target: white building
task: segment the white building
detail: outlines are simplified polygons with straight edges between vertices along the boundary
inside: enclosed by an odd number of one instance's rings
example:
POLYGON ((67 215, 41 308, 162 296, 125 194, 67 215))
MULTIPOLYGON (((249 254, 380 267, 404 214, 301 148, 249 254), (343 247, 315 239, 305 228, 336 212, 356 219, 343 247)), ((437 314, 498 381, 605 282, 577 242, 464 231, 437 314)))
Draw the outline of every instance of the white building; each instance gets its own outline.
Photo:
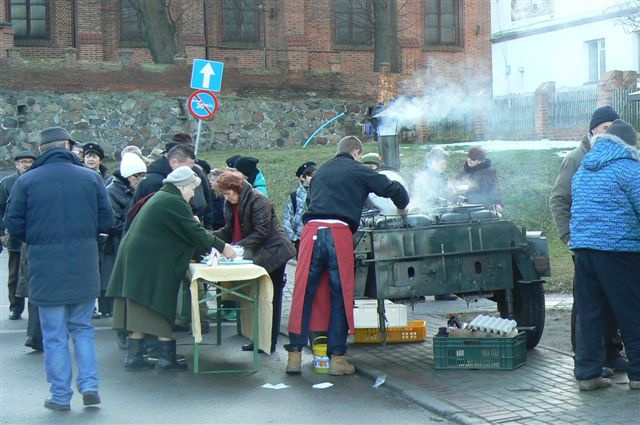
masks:
POLYGON ((640 28, 633 29, 622 24, 621 17, 628 16, 633 12, 640 13, 640 0, 491 0, 492 30, 493 80, 494 97, 512 93, 531 93, 544 81, 556 81, 556 89, 594 85, 608 70, 640 71, 640 28))

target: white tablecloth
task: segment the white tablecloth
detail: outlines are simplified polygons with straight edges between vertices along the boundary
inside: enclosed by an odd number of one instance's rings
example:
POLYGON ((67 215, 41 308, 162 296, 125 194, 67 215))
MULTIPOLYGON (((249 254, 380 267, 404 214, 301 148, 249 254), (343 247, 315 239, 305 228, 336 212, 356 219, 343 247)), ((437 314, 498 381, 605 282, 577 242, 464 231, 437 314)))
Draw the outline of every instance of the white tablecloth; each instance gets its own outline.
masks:
MULTIPOLYGON (((191 281, 192 329, 195 343, 203 342, 200 326, 200 316, 198 300, 198 278, 210 282, 215 282, 226 287, 230 287, 254 279, 258 279, 259 287, 258 309, 259 313, 258 321, 259 331, 259 348, 266 353, 270 353, 271 343, 273 285, 269 276, 265 269, 253 264, 207 266, 203 264, 192 263, 189 267, 189 273, 191 281)), ((249 301, 241 300, 241 331, 243 335, 253 340, 253 307, 249 301)), ((249 288, 245 288, 243 292, 248 293, 249 288)))

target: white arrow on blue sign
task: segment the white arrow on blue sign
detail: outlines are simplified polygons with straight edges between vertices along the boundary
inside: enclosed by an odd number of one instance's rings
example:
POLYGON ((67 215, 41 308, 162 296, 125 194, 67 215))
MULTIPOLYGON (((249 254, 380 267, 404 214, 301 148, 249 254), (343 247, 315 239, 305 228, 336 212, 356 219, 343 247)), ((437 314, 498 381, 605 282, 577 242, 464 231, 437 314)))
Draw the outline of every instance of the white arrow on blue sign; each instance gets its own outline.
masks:
POLYGON ((194 89, 203 89, 217 92, 221 90, 221 84, 224 67, 224 63, 220 62, 203 60, 204 59, 194 59, 190 87, 194 89))

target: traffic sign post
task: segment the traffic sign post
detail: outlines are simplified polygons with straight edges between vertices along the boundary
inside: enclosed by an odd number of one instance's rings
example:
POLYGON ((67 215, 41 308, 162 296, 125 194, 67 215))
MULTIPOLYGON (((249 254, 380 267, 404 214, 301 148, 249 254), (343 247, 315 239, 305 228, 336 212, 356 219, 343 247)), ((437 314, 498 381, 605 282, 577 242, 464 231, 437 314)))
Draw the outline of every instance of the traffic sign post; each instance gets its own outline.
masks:
POLYGON ((191 80, 191 88, 196 89, 208 90, 218 92, 221 90, 221 84, 224 67, 224 63, 221 62, 211 61, 200 59, 194 59, 191 80))
POLYGON ((208 120, 214 117, 218 110, 219 106, 219 102, 215 94, 206 90, 197 90, 188 98, 187 105, 192 116, 199 120, 198 125, 195 146, 195 154, 197 155, 198 151, 202 122, 204 120, 208 120))

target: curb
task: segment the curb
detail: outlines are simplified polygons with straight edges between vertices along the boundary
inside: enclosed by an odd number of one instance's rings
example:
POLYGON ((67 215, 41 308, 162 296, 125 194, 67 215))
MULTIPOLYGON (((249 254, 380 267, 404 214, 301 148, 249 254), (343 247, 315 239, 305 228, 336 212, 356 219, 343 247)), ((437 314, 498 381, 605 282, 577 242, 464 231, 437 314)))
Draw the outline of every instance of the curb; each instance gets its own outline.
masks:
MULTIPOLYGON (((395 382, 386 381, 383 385, 400 397, 404 399, 420 406, 433 413, 459 424, 466 425, 491 424, 478 416, 474 415, 463 409, 441 400, 428 394, 428 392, 422 388, 417 387, 403 380, 399 380, 395 382)), ((352 358, 350 360, 356 367, 356 374, 374 380, 380 376, 385 376, 384 372, 369 366, 362 362, 352 358)))

